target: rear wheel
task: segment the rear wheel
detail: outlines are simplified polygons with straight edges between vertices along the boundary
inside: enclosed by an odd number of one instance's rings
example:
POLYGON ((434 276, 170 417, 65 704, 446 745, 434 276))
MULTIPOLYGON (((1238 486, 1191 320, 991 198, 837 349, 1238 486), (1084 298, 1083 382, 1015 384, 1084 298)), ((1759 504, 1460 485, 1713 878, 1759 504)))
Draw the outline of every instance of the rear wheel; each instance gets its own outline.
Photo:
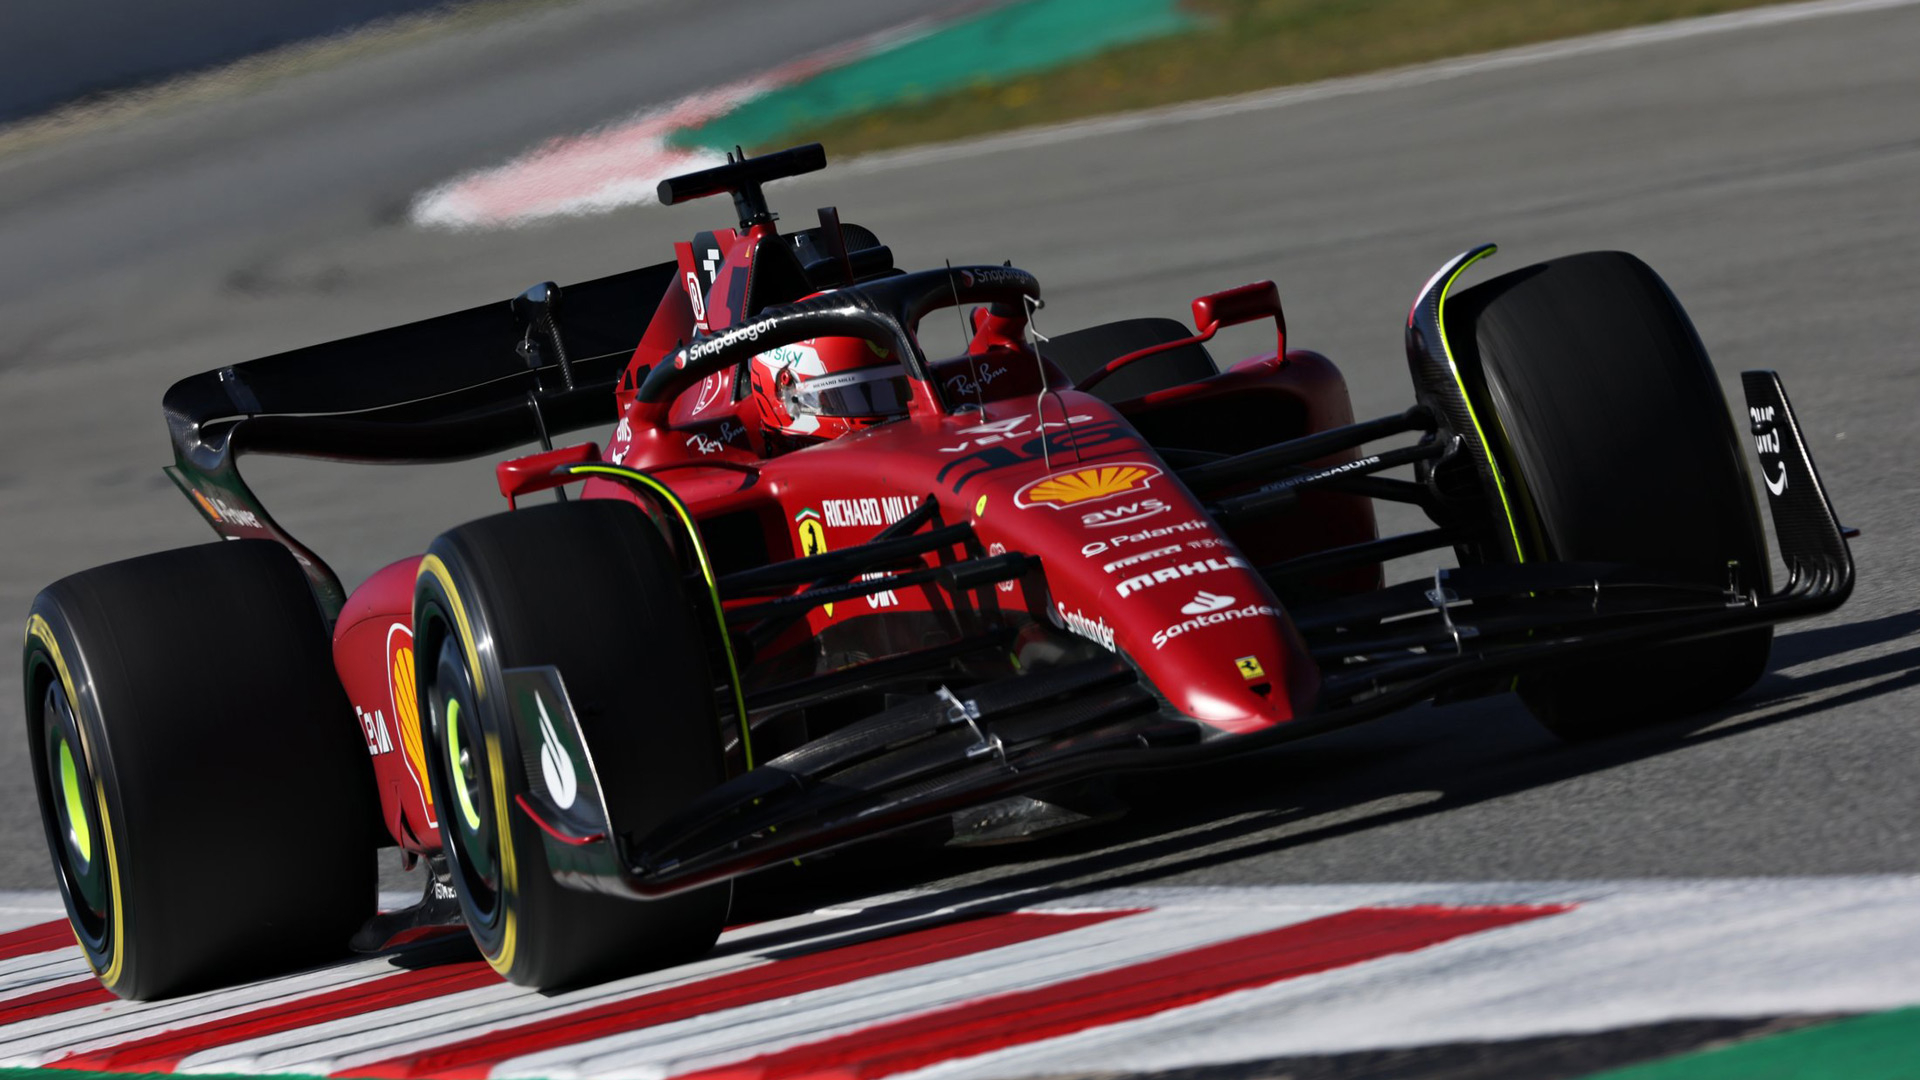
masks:
POLYGON ((439 832, 473 939, 496 970, 516 984, 547 988, 603 979, 690 959, 710 949, 724 922, 731 891, 725 884, 644 903, 569 889, 554 881, 539 828, 514 801, 529 785, 524 756, 502 694, 503 669, 554 664, 561 674, 601 781, 613 824, 623 834, 639 835, 722 780, 720 731, 700 632, 665 540, 644 513, 624 502, 592 500, 526 509, 476 521, 438 537, 422 567, 415 602, 422 716, 430 721, 428 765, 436 805, 444 806, 439 832))
MULTIPOLYGON (((1596 252, 1559 259, 1510 273, 1463 292, 1448 303, 1449 338, 1506 484, 1518 546, 1532 559, 1642 563, 1680 570, 1707 585, 1766 591, 1771 573, 1748 470, 1713 368, 1688 318, 1660 278, 1639 259, 1620 252, 1596 252)), ((1744 692, 1764 673, 1773 632, 1763 628, 1525 676, 1517 690, 1541 723, 1568 739, 1592 738, 1711 707, 1744 692)), ((1505 516, 1496 492, 1494 512, 1505 516)))
POLYGON ((82 951, 109 989, 123 997, 148 999, 288 969, 339 954, 374 908, 378 803, 364 746, 334 671, 325 626, 302 573, 284 547, 265 541, 235 541, 167 552, 88 570, 57 582, 38 595, 28 619, 24 681, 35 782, 57 880, 82 951))

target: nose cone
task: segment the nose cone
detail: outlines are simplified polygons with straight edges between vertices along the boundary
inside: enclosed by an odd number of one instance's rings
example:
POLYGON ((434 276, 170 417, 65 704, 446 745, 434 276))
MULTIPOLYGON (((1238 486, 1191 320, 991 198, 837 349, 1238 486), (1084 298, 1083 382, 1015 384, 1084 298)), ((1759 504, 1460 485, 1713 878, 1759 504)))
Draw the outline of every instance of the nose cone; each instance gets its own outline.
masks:
POLYGON ((1246 560, 1222 547, 1215 554, 1167 561, 1119 580, 1113 588, 1115 608, 1125 610, 1124 648, 1150 681, 1184 714, 1231 733, 1248 732, 1290 720, 1308 711, 1318 687, 1317 675, 1283 609, 1246 560))
POLYGON ((1155 687, 1182 713, 1230 733, 1253 731, 1301 716, 1311 708, 1319 687, 1317 673, 1284 609, 1255 567, 1196 508, 1192 515, 1161 513, 1134 530, 1109 530, 1085 545, 1078 560, 1049 568, 1057 625, 1127 655, 1155 687))

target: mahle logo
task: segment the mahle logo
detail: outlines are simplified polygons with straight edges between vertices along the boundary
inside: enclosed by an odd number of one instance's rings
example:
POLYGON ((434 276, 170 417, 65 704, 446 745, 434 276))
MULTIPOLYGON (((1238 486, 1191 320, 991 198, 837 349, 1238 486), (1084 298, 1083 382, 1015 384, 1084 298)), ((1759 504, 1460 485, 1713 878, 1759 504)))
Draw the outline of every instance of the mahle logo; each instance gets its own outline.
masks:
MULTIPOLYGON (((1137 592, 1186 577, 1239 569, 1251 569, 1251 565, 1237 556, 1230 555, 1223 558, 1208 558, 1164 567, 1148 572, 1136 574, 1122 581, 1116 589, 1122 599, 1137 592)), ((1203 591, 1196 594, 1193 600, 1182 608, 1183 613, 1191 615, 1209 612, 1233 603, 1233 597, 1221 597, 1203 591)))

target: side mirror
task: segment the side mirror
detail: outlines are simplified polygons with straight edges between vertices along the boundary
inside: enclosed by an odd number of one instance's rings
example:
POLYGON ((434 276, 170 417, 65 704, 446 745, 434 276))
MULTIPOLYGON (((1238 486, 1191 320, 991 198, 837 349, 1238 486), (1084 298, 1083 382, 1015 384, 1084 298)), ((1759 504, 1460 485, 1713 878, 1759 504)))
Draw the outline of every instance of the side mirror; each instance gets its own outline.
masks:
POLYGON ((1284 317, 1277 285, 1271 281, 1262 281, 1198 297, 1192 303, 1193 320, 1197 331, 1204 333, 1212 326, 1216 328, 1273 318, 1284 335, 1284 317))
POLYGON ((1272 280, 1253 283, 1199 297, 1192 301, 1192 312, 1196 329, 1203 339, 1209 338, 1221 327, 1243 324, 1271 318, 1276 326, 1276 356, 1284 358, 1286 354, 1286 328, 1278 288, 1272 280))

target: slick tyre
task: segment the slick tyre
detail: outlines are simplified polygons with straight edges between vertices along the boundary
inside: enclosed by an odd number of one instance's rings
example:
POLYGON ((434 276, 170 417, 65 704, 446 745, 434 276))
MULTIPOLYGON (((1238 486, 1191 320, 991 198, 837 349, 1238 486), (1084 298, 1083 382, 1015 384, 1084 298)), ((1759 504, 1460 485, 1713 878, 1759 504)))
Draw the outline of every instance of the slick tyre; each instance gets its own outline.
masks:
POLYGON ((436 538, 420 569, 415 602, 421 716, 429 719, 428 768, 449 868, 472 936, 491 966, 515 984, 546 989, 597 981, 697 957, 709 949, 722 929, 731 894, 726 883, 651 902, 563 888, 553 879, 540 828, 515 801, 531 779, 501 688, 505 668, 557 666, 577 715, 617 832, 636 837, 722 780, 720 729, 701 635, 674 560, 656 525, 631 504, 597 499, 530 508, 472 522, 436 538))
POLYGON ((38 594, 27 620, 23 682, 33 773, 56 878, 79 944, 106 987, 124 998, 151 999, 291 969, 343 954, 350 936, 374 912, 378 802, 365 746, 332 665, 326 628, 301 569, 276 542, 245 540, 181 549, 95 568, 61 580, 38 594))
MULTIPOLYGON (((1708 585, 1766 592, 1771 574, 1748 469, 1711 363, 1688 317, 1661 279, 1641 260, 1620 252, 1595 252, 1558 259, 1514 272, 1465 291, 1449 303, 1449 337, 1475 402, 1498 468, 1506 475, 1517 543, 1530 559, 1643 563, 1681 570, 1708 585)), ((1770 652, 1772 629, 1762 628, 1524 676, 1517 689, 1533 715, 1567 740, 1594 738, 1713 707, 1745 691, 1762 675, 1770 652)))

